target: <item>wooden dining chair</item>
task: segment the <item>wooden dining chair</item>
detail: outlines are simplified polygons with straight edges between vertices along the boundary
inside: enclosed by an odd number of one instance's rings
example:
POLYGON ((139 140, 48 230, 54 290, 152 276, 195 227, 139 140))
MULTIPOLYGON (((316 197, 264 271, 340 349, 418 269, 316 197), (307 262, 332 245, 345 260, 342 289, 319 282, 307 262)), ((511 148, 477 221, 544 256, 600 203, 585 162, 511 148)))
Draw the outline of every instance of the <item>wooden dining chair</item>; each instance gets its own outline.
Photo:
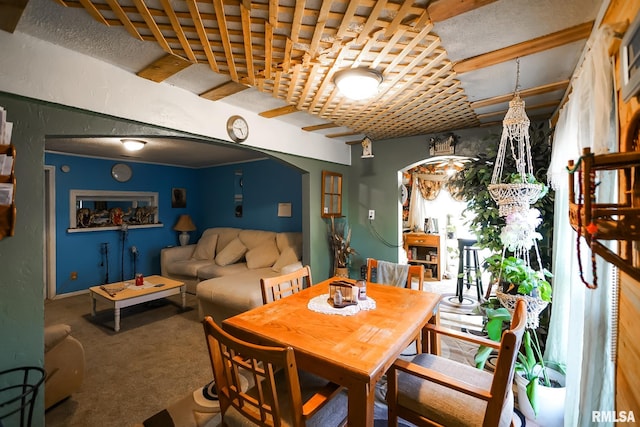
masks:
POLYGON ((307 265, 295 271, 278 276, 260 279, 263 301, 264 304, 278 300, 284 297, 298 292, 305 288, 313 285, 310 267, 307 265))
POLYGON ((326 380, 306 372, 297 370, 294 350, 290 347, 264 346, 243 341, 220 328, 208 315, 203 321, 204 329, 221 410, 223 425, 228 426, 307 426, 327 427, 344 425, 347 417, 347 396, 341 387, 326 380))
MULTIPOLYGON (((423 290, 424 276, 424 266, 420 265, 408 265, 408 272, 405 287, 411 289, 412 285, 412 281, 415 277, 418 282, 418 289, 422 291, 423 290)), ((379 263, 385 262, 387 261, 379 261, 375 259, 369 258, 367 260, 367 274, 366 279, 368 282, 372 282, 373 277, 377 275, 379 263)), ((401 264, 396 264, 394 265, 398 266, 401 264)), ((389 264, 393 264, 388 262, 387 262, 389 264)))
POLYGON ((500 342, 438 326, 428 325, 430 331, 476 344, 484 345, 498 350, 498 359, 493 373, 478 369, 469 365, 427 353, 419 354, 410 361, 398 359, 387 372, 387 395, 389 427, 398 427, 398 416, 418 426, 476 426, 491 427, 512 425, 513 415, 513 400, 512 385, 517 355, 521 344, 526 322, 526 303, 521 299, 516 304, 512 318, 510 329, 504 332, 500 342))

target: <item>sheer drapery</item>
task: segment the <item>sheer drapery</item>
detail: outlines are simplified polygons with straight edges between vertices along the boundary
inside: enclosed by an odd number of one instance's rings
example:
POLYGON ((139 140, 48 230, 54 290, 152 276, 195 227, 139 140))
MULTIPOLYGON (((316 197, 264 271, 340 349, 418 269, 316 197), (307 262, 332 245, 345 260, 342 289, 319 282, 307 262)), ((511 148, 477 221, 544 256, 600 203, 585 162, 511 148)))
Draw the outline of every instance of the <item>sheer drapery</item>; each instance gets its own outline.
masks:
POLYGON ((418 176, 414 175, 409 207, 409 212, 408 225, 411 230, 422 230, 424 226, 424 220, 427 216, 425 200, 419 189, 421 180, 418 176))
MULTIPOLYGON (((588 290, 579 277, 576 234, 570 226, 568 215, 568 178, 566 167, 569 159, 577 160, 583 147, 591 147, 592 152, 599 153, 616 150, 616 144, 613 108, 613 69, 608 54, 612 33, 610 29, 604 27, 596 35, 577 78, 573 83, 573 89, 568 102, 561 111, 555 132, 552 157, 548 179, 555 190, 553 260, 552 271, 554 275, 553 305, 545 358, 567 364, 567 399, 565 407, 565 426, 611 425, 611 423, 591 423, 591 411, 614 411, 614 366, 610 358, 612 325, 612 265, 597 257, 598 289, 588 290)), ((599 174, 600 184, 597 188, 596 199, 601 203, 615 200, 617 185, 614 174, 599 174)), ((590 250, 581 238, 580 249, 586 281, 592 281, 590 250)))

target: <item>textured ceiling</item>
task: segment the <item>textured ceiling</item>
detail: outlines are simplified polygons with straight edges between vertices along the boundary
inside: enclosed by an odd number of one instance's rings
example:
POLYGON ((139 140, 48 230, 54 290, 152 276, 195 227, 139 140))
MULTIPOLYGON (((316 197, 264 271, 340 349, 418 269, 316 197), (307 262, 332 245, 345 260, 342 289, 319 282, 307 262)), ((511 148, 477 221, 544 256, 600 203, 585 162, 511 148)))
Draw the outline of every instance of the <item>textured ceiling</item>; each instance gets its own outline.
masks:
POLYGON ((214 102, 229 102, 275 120, 283 120, 346 142, 359 142, 365 135, 375 140, 425 134, 499 123, 516 86, 516 57, 520 62, 519 86, 530 117, 537 119, 550 118, 562 100, 602 0, 497 0, 378 1, 370 0, 247 1, 213 0, 209 1, 155 0, 30 0, 17 30, 104 60, 149 80, 175 85, 214 102), (377 69, 385 78, 377 95, 365 101, 350 101, 340 94, 333 83, 333 76, 339 69, 365 67, 377 69))

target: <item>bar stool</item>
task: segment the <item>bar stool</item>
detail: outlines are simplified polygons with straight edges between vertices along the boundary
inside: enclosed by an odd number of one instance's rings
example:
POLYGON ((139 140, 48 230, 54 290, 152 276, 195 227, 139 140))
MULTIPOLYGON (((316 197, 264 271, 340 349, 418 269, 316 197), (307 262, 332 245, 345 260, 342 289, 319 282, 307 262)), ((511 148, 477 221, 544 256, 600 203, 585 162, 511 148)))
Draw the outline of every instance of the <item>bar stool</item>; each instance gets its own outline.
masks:
POLYGON ((459 265, 456 295, 462 303, 464 286, 468 289, 472 286, 476 286, 478 302, 481 301, 483 290, 482 280, 478 254, 479 249, 474 246, 478 241, 474 239, 458 239, 459 257, 459 265))

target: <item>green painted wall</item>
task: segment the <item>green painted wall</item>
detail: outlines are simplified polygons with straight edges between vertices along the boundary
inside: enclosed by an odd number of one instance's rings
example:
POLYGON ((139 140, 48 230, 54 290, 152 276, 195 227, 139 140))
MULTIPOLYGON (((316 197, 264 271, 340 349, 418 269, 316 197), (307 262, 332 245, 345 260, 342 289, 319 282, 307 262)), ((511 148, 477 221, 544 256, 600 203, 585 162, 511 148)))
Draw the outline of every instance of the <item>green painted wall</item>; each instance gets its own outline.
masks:
MULTIPOLYGON (((43 268, 44 228, 44 146, 45 136, 72 136, 95 135, 107 136, 144 135, 194 137, 184 133, 104 116, 88 112, 15 96, 0 92, 0 105, 8 111, 8 121, 14 122, 12 142, 16 148, 15 170, 17 183, 15 196, 18 217, 15 234, 0 241, 0 259, 3 265, 0 280, 0 371, 19 366, 32 365, 43 366, 44 290, 43 268)), ((306 237, 304 251, 304 261, 312 266, 313 276, 315 282, 328 278, 330 271, 330 261, 326 223, 320 216, 320 191, 321 171, 325 169, 343 173, 345 177, 344 198, 348 201, 348 167, 340 165, 278 153, 268 153, 306 172, 303 176, 303 232, 306 237)), ((44 426, 44 413, 41 395, 34 414, 34 426, 44 426)))
MULTIPOLYGON (((429 142, 431 137, 442 138, 450 134, 446 133, 376 141, 373 142, 373 158, 361 158, 362 150, 360 145, 352 145, 352 164, 350 169, 348 182, 350 198, 348 202, 349 222, 353 230, 352 242, 354 248, 358 251, 358 255, 352 259, 351 276, 358 274, 360 266, 366 263, 366 258, 382 259, 393 262, 398 262, 398 245, 402 245, 400 213, 401 209, 400 199, 401 171, 417 165, 429 158, 429 142), (375 220, 370 224, 367 213, 371 209, 375 210, 375 220)), ((455 154, 472 157, 485 150, 487 146, 500 140, 501 127, 484 128, 461 130, 453 132, 457 139, 455 154)))

